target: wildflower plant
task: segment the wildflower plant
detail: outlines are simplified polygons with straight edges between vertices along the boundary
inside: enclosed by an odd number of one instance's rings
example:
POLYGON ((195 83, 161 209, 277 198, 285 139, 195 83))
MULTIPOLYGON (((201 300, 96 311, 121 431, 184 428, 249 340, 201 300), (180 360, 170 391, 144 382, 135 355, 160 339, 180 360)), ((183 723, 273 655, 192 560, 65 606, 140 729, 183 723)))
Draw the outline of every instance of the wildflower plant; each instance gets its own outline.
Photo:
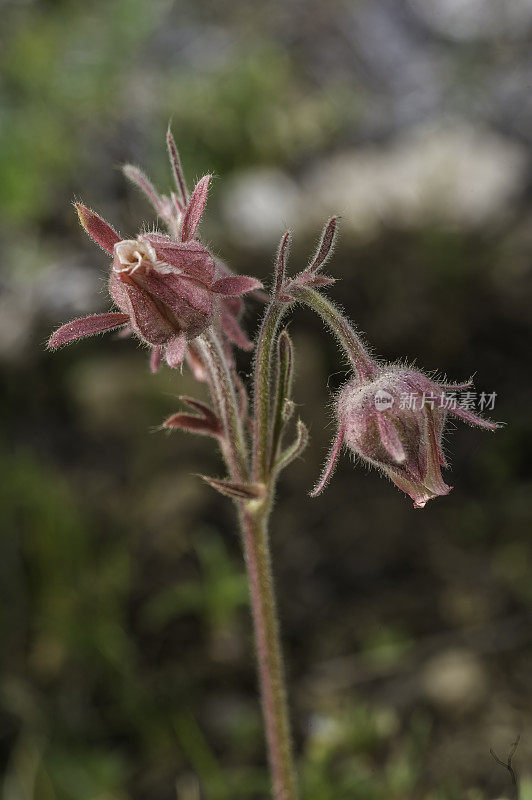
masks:
POLYGON ((335 399, 337 433, 321 477, 310 495, 316 497, 326 488, 343 447, 384 473, 421 508, 431 499, 448 493, 451 488, 442 479, 441 468, 446 466, 441 440, 449 413, 472 425, 494 430, 497 425, 454 403, 437 403, 434 399, 472 384, 440 384, 420 372, 399 364, 383 364, 372 357, 348 318, 322 292, 335 279, 322 273, 333 251, 338 225, 336 216, 326 223, 315 254, 304 269, 293 277, 286 273, 291 233, 283 235, 277 253, 272 284, 266 296, 258 279, 233 274, 200 240, 197 230, 205 207, 211 176, 204 176, 189 195, 175 142, 169 129, 167 143, 175 189, 167 196, 160 194, 141 170, 129 164, 123 173, 143 192, 165 229, 124 239, 100 216, 79 203, 75 206, 84 229, 110 258, 109 291, 117 310, 78 319, 61 326, 48 340, 52 350, 77 339, 118 328, 139 338, 149 349, 151 371, 157 371, 163 362, 173 369, 186 362, 195 378, 209 386, 211 405, 190 397, 180 397, 185 407, 165 420, 164 427, 212 437, 220 448, 227 472, 223 478, 204 476, 205 482, 234 502, 248 574, 265 732, 275 800, 294 800, 298 797, 271 567, 268 530, 276 484, 282 471, 306 448, 309 430, 301 419, 291 422, 295 406, 292 398, 293 348, 282 320, 300 304, 319 314, 342 348, 352 373, 335 399), (267 304, 254 345, 239 324, 248 294, 252 293, 267 304), (251 393, 236 371, 233 347, 254 350, 251 393), (403 406, 400 398, 406 394, 433 398, 419 408, 403 406))

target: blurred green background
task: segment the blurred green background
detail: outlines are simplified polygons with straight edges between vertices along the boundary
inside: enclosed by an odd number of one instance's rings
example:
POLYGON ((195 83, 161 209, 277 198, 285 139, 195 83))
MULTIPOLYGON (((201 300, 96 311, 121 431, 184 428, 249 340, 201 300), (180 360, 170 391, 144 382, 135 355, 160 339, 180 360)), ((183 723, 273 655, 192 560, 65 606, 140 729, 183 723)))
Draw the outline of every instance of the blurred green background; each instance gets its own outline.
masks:
MULTIPOLYGON (((504 761, 516 737, 521 800, 532 798, 532 423, 531 419, 532 185, 530 178, 532 134, 532 8, 527 0, 358 0, 288 0, 268 3, 149 0, 0 0, 0 370, 1 390, 0 478, 2 625, 0 744, 4 800, 261 800, 268 795, 246 588, 232 508, 195 476, 223 473, 210 441, 159 431, 160 422, 177 408, 177 394, 197 394, 191 375, 164 370, 150 377, 144 349, 112 337, 83 342, 52 355, 44 349, 50 330, 71 317, 108 308, 105 256, 82 234, 70 202, 81 198, 129 236, 152 220, 142 198, 125 185, 118 166, 127 161, 143 165, 164 192, 170 187, 163 138, 170 119, 190 182, 209 170, 216 174, 202 235, 234 268, 268 281, 277 239, 287 225, 295 230, 292 270, 302 267, 328 214, 342 214, 341 236, 330 271, 342 278, 331 290, 383 358, 406 358, 457 381, 475 373, 477 389, 498 393, 493 417, 508 424, 494 436, 458 425, 447 442, 455 491, 418 512, 390 483, 344 459, 334 481, 320 500, 307 499, 331 436, 330 395, 345 379, 343 360, 314 317, 304 311, 289 325, 297 353, 296 401, 311 430, 311 446, 283 477, 273 523, 272 539, 297 753, 305 800, 477 800, 517 797, 508 772, 490 757, 490 747, 504 761)), ((244 322, 251 333, 262 309, 255 303, 244 322)))

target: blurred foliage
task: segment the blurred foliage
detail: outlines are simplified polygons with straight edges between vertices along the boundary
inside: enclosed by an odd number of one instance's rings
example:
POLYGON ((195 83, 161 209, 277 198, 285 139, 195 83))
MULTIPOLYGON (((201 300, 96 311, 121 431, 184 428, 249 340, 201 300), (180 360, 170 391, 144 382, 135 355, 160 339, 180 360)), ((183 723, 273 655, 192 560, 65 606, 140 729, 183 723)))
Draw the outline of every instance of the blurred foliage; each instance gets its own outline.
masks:
POLYGON ((85 5, 66 0, 54 3, 24 3, 5 19, 0 60, 3 84, 2 123, 0 127, 0 200, 7 216, 15 222, 30 222, 42 215, 49 203, 55 200, 54 193, 74 171, 90 169, 82 143, 89 129, 93 134, 100 129, 108 129, 117 119, 116 95, 126 76, 132 54, 138 51, 159 20, 161 12, 168 4, 160 1, 148 4, 143 0, 114 0, 85 5))
POLYGON ((263 163, 297 165, 321 149, 356 113, 357 95, 349 84, 338 83, 326 89, 305 90, 294 62, 284 50, 259 44, 254 48, 241 54, 237 60, 210 74, 188 75, 172 81, 168 88, 168 107, 179 109, 178 127, 184 160, 197 172, 205 163, 212 164, 215 171, 222 174, 263 163))
POLYGON ((188 612, 194 612, 200 615, 209 630, 213 632, 222 631, 230 625, 238 608, 247 606, 248 598, 247 581, 241 570, 236 570, 220 540, 212 537, 208 539, 199 539, 194 546, 201 566, 202 581, 181 581, 159 593, 149 600, 144 609, 144 618, 150 629, 160 629, 172 619, 188 612))
POLYGON ((356 94, 347 82, 339 82, 333 87, 309 89, 299 78, 295 62, 281 49, 258 38, 239 45, 236 53, 217 69, 195 69, 194 64, 159 70, 150 40, 169 14, 172 4, 167 0, 114 0, 83 5, 71 0, 58 0, 54 3, 26 3, 9 15, 1 37, 0 61, 2 108, 0 120, 0 199, 5 222, 25 224, 40 220, 51 204, 62 202, 72 186, 78 192, 94 168, 99 148, 112 137, 123 138, 122 159, 137 131, 136 112, 144 113, 144 92, 156 91, 157 103, 154 113, 153 155, 158 154, 159 163, 151 164, 155 175, 164 176, 159 132, 173 116, 184 161, 190 174, 195 175, 206 166, 221 174, 242 166, 264 162, 296 164, 321 148, 356 112, 356 94))

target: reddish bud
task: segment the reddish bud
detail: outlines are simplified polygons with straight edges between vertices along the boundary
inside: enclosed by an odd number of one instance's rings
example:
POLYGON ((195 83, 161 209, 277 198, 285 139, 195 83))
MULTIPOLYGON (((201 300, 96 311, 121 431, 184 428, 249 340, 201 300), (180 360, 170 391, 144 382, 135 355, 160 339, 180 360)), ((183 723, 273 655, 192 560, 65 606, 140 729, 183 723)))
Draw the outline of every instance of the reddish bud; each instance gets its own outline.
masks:
POLYGON ((449 403, 444 387, 421 373, 401 367, 388 367, 370 382, 350 381, 341 391, 337 400, 338 434, 320 482, 312 494, 322 491, 332 473, 343 444, 368 463, 382 470, 394 483, 414 500, 414 507, 422 509, 428 500, 448 493, 452 488, 443 481, 440 468, 446 465, 442 450, 442 436, 447 414, 452 414, 476 426, 494 430, 497 425, 456 404, 449 403), (405 398, 410 398, 410 403, 405 403, 405 398))
MULTIPOLYGON (((206 331, 218 319, 229 339, 247 349, 250 344, 237 322, 242 309, 241 295, 262 285, 248 276, 233 276, 221 263, 216 263, 207 249, 198 241, 177 242, 169 236, 157 233, 142 234, 135 239, 121 240, 113 228, 92 211, 78 204, 78 214, 86 230, 98 244, 113 255, 109 285, 110 294, 122 313, 112 313, 76 320, 61 328, 51 337, 50 346, 55 347, 79 338, 127 324, 135 334, 152 347, 150 366, 153 372, 158 369, 163 353, 168 364, 173 367, 180 366, 187 354, 187 342, 206 331)), ((193 227, 198 221, 208 182, 204 179, 203 186, 191 197, 188 224, 193 227)))

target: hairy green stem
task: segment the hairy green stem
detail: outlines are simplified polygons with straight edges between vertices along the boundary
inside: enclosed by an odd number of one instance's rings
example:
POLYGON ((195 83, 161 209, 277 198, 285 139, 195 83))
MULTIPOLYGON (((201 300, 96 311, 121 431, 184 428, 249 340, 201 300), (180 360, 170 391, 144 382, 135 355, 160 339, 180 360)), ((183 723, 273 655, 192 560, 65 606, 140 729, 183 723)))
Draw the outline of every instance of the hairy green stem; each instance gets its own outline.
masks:
POLYGON ((253 414, 253 479, 267 486, 267 496, 261 504, 244 513, 242 529, 250 587, 263 711, 275 800, 297 800, 297 784, 293 758, 284 676, 271 570, 267 524, 271 509, 271 499, 277 474, 271 465, 272 385, 272 366, 280 323, 288 304, 273 301, 266 310, 257 340, 254 375, 253 414))
POLYGON ((297 784, 293 758, 285 685, 285 678, 280 643, 273 583, 272 579, 267 524, 268 511, 255 513, 245 509, 241 515, 243 543, 250 587, 251 606, 254 625, 258 669, 269 761, 272 778, 274 800, 298 800, 297 784))
POLYGON ((276 386, 271 427, 272 431, 270 451, 270 471, 274 471, 282 441, 283 430, 288 418, 286 403, 290 399, 293 368, 291 343, 288 335, 285 329, 277 339, 277 367, 276 386))
POLYGON ((290 292, 295 299, 306 305, 319 314, 342 346, 351 365, 358 374, 361 381, 370 381, 378 375, 378 366, 372 359, 363 344, 359 336, 347 318, 335 304, 319 292, 309 287, 293 284, 290 288, 290 292))
POLYGON ((257 342, 254 375, 254 386, 253 399, 254 405, 253 428, 253 477, 254 481, 267 482, 270 465, 270 440, 271 390, 272 360, 278 329, 283 315, 287 307, 287 303, 279 303, 274 301, 267 307, 261 326, 257 342))
POLYGON ((222 347, 214 329, 210 327, 197 341, 209 379, 210 388, 224 429, 223 453, 231 478, 244 481, 249 479, 249 469, 246 442, 240 417, 234 382, 222 347))
MULTIPOLYGON (((257 342, 254 374, 253 457, 253 481, 265 483, 268 497, 260 503, 250 503, 241 516, 244 547, 249 576, 263 709, 275 800, 297 800, 297 787, 292 752, 284 677, 271 573, 267 521, 270 511, 272 493, 277 474, 271 462, 273 414, 272 405, 272 367, 280 323, 289 303, 273 300, 265 312, 257 342)), ((379 369, 366 350, 360 338, 348 320, 332 302, 311 288, 293 283, 289 292, 295 300, 308 306, 319 314, 340 342, 353 368, 362 380, 371 380, 379 369)), ((303 441, 307 429, 299 433, 303 441)), ((280 373, 278 381, 283 381, 280 373)))
MULTIPOLYGON (((262 501, 236 502, 249 583, 252 615, 256 647, 259 682, 274 800, 297 800, 296 776, 293 759, 283 666, 272 576, 267 524, 270 513, 273 475, 269 478, 266 469, 264 475, 267 495, 262 501)), ((227 438, 222 451, 231 477, 245 482, 249 479, 244 435, 239 414, 234 380, 224 353, 212 329, 197 340, 208 378, 214 402, 222 419, 227 438)), ((266 402, 258 404, 264 415, 263 419, 268 447, 268 421, 270 413, 270 381, 272 352, 278 326, 284 307, 280 306, 273 315, 267 316, 263 346, 260 350, 263 362, 260 371, 263 378, 261 398, 266 402)))

